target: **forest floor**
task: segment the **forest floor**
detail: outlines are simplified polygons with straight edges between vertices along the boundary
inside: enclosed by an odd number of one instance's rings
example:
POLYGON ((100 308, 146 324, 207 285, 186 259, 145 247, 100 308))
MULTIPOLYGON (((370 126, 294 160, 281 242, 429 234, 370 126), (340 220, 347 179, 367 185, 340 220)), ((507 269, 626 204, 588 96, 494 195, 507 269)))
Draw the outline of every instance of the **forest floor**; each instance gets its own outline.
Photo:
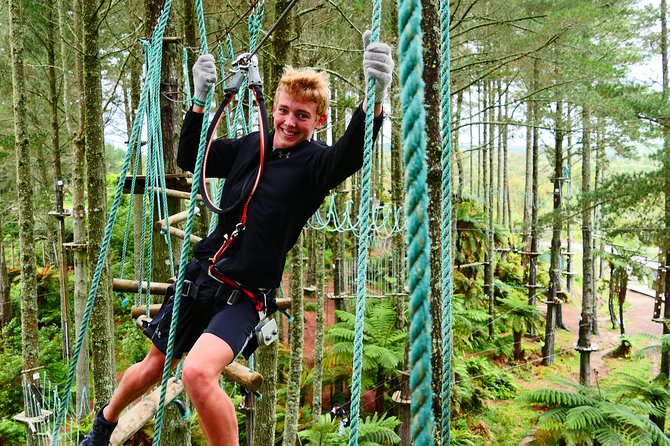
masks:
MULTIPOLYGON (((658 340, 648 335, 658 336, 662 335, 662 325, 652 321, 654 298, 628 289, 624 309, 625 332, 633 347, 631 359, 615 358, 610 353, 620 345, 621 336, 619 327, 613 328, 605 306, 600 305, 598 317, 599 335, 593 337, 592 342, 600 348, 591 354, 591 385, 598 385, 610 375, 622 371, 634 374, 647 373, 650 378, 657 374, 660 357, 658 353, 642 357, 635 356, 637 351, 654 344, 659 344, 658 340)), ((568 330, 558 330, 556 340, 556 363, 550 367, 536 367, 526 379, 521 380, 521 391, 528 389, 557 387, 550 375, 558 375, 568 378, 574 382, 579 382, 579 354, 573 349, 578 337, 581 308, 581 296, 577 296, 563 306, 563 321, 568 330)), ((522 439, 518 446, 528 446, 533 438, 529 435, 522 439)), ((543 308, 543 314, 547 308, 543 308)))
MULTIPOLYGON (((662 335, 662 325, 651 321, 654 305, 654 298, 629 289, 624 307, 625 328, 626 336, 633 344, 632 359, 615 358, 611 356, 612 351, 619 346, 621 337, 619 327, 613 328, 605 304, 600 302, 598 318, 599 335, 593 337, 592 341, 599 349, 591 354, 591 384, 595 385, 614 373, 621 371, 644 370, 651 377, 658 373, 659 355, 655 354, 641 358, 635 356, 640 349, 659 342, 648 335, 658 336, 662 335)), ((518 380, 519 392, 529 389, 556 387, 553 376, 561 376, 575 382, 579 382, 579 353, 573 349, 578 337, 581 308, 581 290, 576 290, 571 300, 563 305, 563 321, 568 330, 558 330, 556 335, 555 356, 555 364, 549 367, 541 366, 540 343, 525 338, 524 345, 527 355, 526 364, 508 364, 502 367, 511 371, 518 380)), ((308 296, 305 300, 305 304, 310 309, 304 313, 305 330, 304 335, 304 358, 311 367, 313 359, 315 326, 314 297, 308 296)), ((325 323, 327 327, 335 323, 334 308, 335 304, 333 299, 326 299, 325 323)), ((515 443, 505 442, 506 445, 510 444, 527 445, 531 437, 526 437, 525 433, 519 431, 508 435, 518 438, 515 443)), ((374 395, 367 393, 362 396, 363 410, 374 410, 374 395)), ((512 408, 507 405, 515 403, 511 400, 506 402, 501 401, 491 402, 493 406, 498 406, 496 416, 512 408)), ((328 399, 329 392, 324 391, 324 409, 328 410, 330 406, 328 399)), ((493 432, 491 444, 499 444, 496 439, 497 433, 493 432)), ((288 330, 287 318, 283 318, 284 328, 288 330)), ((332 294, 332 289, 328 288, 325 295, 332 294)), ((540 307, 543 314, 547 308, 540 307)), ((525 428, 519 425, 520 430, 525 428)))

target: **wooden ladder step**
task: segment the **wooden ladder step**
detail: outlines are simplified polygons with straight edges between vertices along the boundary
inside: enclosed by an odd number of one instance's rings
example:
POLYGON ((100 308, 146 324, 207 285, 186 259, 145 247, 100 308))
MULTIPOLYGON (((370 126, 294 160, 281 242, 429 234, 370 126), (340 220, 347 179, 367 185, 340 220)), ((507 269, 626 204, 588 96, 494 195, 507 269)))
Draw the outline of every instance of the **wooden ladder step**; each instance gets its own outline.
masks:
MULTIPOLYGON (((128 409, 120 418, 110 440, 110 444, 114 446, 121 446, 133 435, 155 416, 158 411, 158 407, 160 396, 160 386, 159 386, 137 403, 128 409)), ((183 390, 183 385, 180 381, 176 381, 171 377, 168 382, 165 404, 171 403, 183 390)))

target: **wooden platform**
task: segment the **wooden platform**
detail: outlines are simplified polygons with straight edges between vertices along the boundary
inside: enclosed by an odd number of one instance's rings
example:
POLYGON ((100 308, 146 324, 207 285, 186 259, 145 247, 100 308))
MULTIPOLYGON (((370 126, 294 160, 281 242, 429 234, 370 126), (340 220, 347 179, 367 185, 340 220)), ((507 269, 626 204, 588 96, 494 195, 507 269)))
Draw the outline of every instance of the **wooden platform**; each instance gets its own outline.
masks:
MULTIPOLYGON (((165 177, 166 188, 184 192, 191 192, 191 175, 179 174, 166 174, 165 177)), ((146 177, 143 175, 137 175, 135 183, 135 194, 143 194, 146 183, 146 177)), ((125 177, 123 192, 127 194, 130 193, 130 189, 132 184, 132 176, 129 175, 125 177)))

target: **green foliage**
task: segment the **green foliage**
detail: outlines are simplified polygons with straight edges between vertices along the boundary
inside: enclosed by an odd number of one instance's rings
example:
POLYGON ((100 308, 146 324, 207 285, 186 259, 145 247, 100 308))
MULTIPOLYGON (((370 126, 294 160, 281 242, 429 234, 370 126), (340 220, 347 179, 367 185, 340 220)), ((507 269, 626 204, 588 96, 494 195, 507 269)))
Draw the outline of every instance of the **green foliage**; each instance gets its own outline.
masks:
MULTIPOLYGON (((359 426, 359 436, 358 440, 360 445, 371 446, 383 446, 399 444, 400 438, 393 430, 401 423, 396 417, 392 416, 373 414, 372 416, 368 416, 361 418, 359 426)), ((299 432, 299 438, 307 444, 326 446, 345 446, 348 442, 350 428, 346 428, 341 436, 339 432, 340 419, 333 419, 330 414, 325 414, 312 426, 308 429, 303 430, 299 432)))
POLYGON ((17 422, 7 419, 0 419, 0 444, 7 446, 19 446, 25 444, 26 432, 25 426, 17 422))
MULTIPOLYGON (((376 384, 380 371, 383 376, 388 376, 396 371, 403 359, 406 336, 405 330, 398 330, 395 325, 396 314, 393 305, 386 301, 378 301, 366 308, 365 323, 363 339, 363 353, 362 388, 367 389, 376 384)), ((325 335, 325 341, 333 345, 328 349, 329 355, 325 363, 329 365, 344 364, 351 368, 353 353, 353 343, 355 331, 355 314, 343 311, 336 311, 339 321, 328 329, 325 335)))
POLYGON ((492 364, 486 357, 476 357, 466 358, 459 356, 455 356, 452 362, 456 380, 453 388, 452 403, 455 414, 466 413, 474 413, 483 410, 487 400, 514 398, 518 390, 511 375, 492 364))
MULTIPOLYGON (((615 391, 608 392, 601 389, 588 388, 562 379, 559 383, 569 389, 536 389, 525 392, 519 397, 519 401, 547 409, 538 417, 538 428, 548 433, 556 440, 563 440, 570 444, 591 443, 595 440, 604 445, 670 445, 670 440, 649 418, 649 414, 659 414, 657 406, 637 398, 622 398, 623 395, 635 389, 643 388, 649 395, 649 387, 636 380, 633 386, 624 385, 625 392, 615 391)), ((653 390, 654 395, 667 394, 667 391, 653 390)))
POLYGON ((120 355, 123 360, 127 362, 127 365, 131 365, 142 360, 148 352, 150 343, 133 321, 129 320, 119 325, 115 328, 115 335, 117 339, 120 339, 120 355))

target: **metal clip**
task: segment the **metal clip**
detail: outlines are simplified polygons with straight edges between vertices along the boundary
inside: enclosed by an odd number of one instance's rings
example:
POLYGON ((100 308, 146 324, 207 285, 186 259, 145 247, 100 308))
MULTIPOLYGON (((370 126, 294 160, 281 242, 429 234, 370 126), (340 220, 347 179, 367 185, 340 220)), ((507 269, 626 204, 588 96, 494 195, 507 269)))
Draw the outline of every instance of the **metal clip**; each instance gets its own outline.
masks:
POLYGON ((238 223, 236 226, 235 230, 231 233, 231 238, 236 238, 239 234, 245 230, 245 226, 241 223, 238 223))
POLYGON ((248 76, 249 80, 249 86, 258 86, 262 85, 262 80, 258 68, 258 60, 257 55, 246 52, 239 55, 232 63, 232 67, 230 71, 233 73, 233 77, 226 88, 226 91, 238 92, 241 87, 245 77, 248 76))

